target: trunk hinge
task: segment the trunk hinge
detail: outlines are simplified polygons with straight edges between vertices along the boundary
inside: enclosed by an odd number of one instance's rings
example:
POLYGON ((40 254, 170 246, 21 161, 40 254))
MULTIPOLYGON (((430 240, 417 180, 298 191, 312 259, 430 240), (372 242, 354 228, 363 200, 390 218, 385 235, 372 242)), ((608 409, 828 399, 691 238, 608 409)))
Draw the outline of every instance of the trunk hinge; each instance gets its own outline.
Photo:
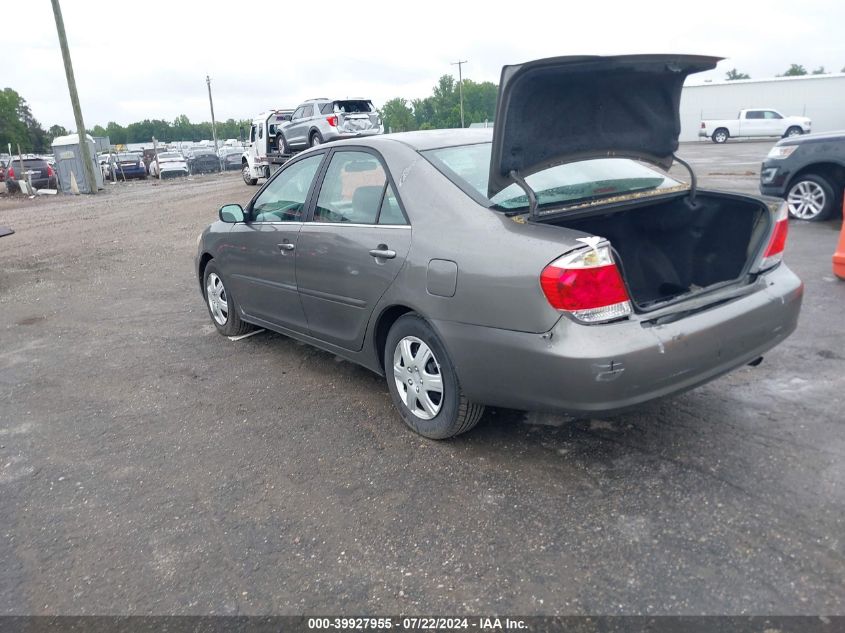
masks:
POLYGON ((673 159, 687 169, 690 175, 690 183, 689 202, 692 207, 694 207, 697 193, 697 177, 692 167, 685 161, 681 159, 676 155, 673 155, 673 159))
POLYGON ((520 174, 515 170, 511 170, 509 173, 510 178, 524 190, 529 200, 529 217, 532 221, 536 219, 537 199, 535 193, 520 174))

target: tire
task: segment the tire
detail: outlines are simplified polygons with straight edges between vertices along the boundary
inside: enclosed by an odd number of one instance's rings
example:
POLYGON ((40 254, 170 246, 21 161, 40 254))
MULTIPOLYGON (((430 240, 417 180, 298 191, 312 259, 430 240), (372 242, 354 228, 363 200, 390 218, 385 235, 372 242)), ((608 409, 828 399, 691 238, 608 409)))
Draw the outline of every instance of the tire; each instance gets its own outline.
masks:
POLYGON ((206 266, 203 276, 203 294, 212 322, 220 334, 227 336, 237 336, 248 333, 255 327, 245 322, 240 319, 234 298, 228 293, 219 270, 212 259, 206 266))
POLYGON ((314 147, 323 143, 323 138, 319 131, 315 130, 310 134, 309 139, 309 147, 314 147))
POLYGON ((252 178, 250 169, 248 163, 244 162, 242 165, 242 177, 245 183, 250 186, 256 186, 258 179, 256 178, 252 178))
POLYGON ((803 133, 803 129, 798 126, 793 126, 789 127, 782 138, 801 136, 803 133))
POLYGON ((279 141, 277 144, 277 148, 280 153, 284 155, 290 154, 290 148, 284 136, 280 134, 279 141))
POLYGON ((716 129, 710 139, 715 143, 720 144, 726 143, 730 135, 727 129, 723 128, 716 129))
POLYGON ((484 412, 484 405, 470 403, 462 392, 454 367, 442 342, 430 325, 418 315, 411 313, 400 317, 392 326, 387 337, 384 354, 385 373, 392 400, 406 425, 415 432, 429 439, 447 439, 468 431, 476 425, 484 412), (405 403, 409 393, 413 401, 411 405, 405 403), (416 362, 424 363, 421 371, 416 362), (435 388, 426 390, 426 386, 435 388))
POLYGON ((786 200, 790 217, 807 221, 823 221, 830 217, 836 206, 837 195, 829 181, 824 177, 813 174, 805 174, 799 176, 791 183, 786 196, 786 200))

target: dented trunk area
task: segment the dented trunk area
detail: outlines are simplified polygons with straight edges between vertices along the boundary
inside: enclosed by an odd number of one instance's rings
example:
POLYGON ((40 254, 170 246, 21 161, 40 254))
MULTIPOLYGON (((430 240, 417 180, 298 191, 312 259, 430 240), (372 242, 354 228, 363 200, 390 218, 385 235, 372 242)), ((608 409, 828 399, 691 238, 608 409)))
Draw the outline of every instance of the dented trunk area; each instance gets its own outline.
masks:
POLYGON ((555 218, 543 222, 606 238, 615 250, 619 266, 633 302, 641 310, 647 310, 715 286, 741 281, 746 277, 749 266, 761 248, 771 223, 771 215, 763 202, 739 196, 699 191, 693 206, 685 196, 662 202, 641 203, 621 208, 597 210, 587 216, 555 218))

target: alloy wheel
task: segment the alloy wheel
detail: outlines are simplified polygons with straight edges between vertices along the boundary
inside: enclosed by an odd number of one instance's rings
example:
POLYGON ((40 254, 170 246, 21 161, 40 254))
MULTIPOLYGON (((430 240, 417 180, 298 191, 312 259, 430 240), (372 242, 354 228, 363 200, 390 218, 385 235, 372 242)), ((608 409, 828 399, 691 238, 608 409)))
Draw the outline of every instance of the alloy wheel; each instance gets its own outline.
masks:
POLYGON ((228 320, 229 308, 226 291, 222 281, 218 275, 212 272, 208 276, 206 284, 206 294, 209 307, 213 318, 218 325, 225 326, 228 320))
POLYGON ((413 415, 424 420, 430 420, 439 413, 443 404, 443 381, 440 365, 430 347, 422 340, 413 336, 406 336, 397 343, 393 356, 393 371, 396 388, 403 403, 413 415))
POLYGON ((816 183, 811 181, 800 181, 791 188, 787 196, 787 203, 790 214, 796 218, 806 220, 812 219, 822 213, 825 207, 826 201, 826 195, 822 187, 816 183))

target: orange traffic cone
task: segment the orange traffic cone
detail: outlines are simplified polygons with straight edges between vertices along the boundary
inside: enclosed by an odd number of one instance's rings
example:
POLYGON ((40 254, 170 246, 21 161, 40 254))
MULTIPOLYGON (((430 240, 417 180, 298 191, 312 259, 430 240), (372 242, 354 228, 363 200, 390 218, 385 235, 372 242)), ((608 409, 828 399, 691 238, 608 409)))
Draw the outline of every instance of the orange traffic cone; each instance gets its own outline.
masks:
POLYGON ((839 242, 836 250, 833 256, 833 271, 835 275, 841 279, 845 280, 845 199, 843 199, 843 223, 840 234, 839 242))

